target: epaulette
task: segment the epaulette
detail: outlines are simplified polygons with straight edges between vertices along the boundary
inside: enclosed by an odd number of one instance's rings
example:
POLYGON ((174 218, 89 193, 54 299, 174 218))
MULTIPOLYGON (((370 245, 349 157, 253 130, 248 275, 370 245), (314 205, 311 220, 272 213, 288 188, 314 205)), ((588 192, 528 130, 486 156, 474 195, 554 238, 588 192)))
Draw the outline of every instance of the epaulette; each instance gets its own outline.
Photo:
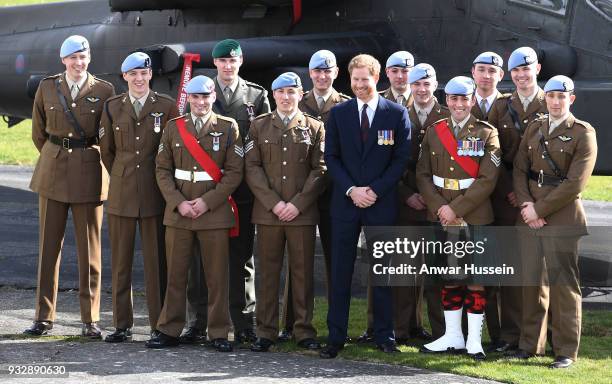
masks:
POLYGON ((217 114, 216 116, 218 120, 222 120, 234 124, 234 123, 237 124, 236 120, 230 117, 217 114))
POLYGON ((245 80, 245 84, 252 87, 257 88, 261 90, 266 91, 266 89, 262 86, 258 84, 245 80))
POLYGON ((59 73, 57 74, 51 75, 44 78, 43 80, 51 79, 55 79, 61 76, 62 74, 63 73, 59 73))
POLYGON ((308 96, 311 92, 310 90, 305 92, 304 92, 303 96, 304 98, 308 96))
POLYGON ((348 100, 350 100, 352 97, 342 93, 338 92, 339 96, 343 99, 348 100))
POLYGON ((447 120, 447 118, 443 118, 441 119, 440 119, 436 121, 429 125, 429 126, 433 126, 436 125, 441 122, 445 120, 447 120))
POLYGON ((385 94, 387 90, 381 90, 383 91, 378 91, 378 94, 381 95, 381 96, 385 94))
POLYGON ((311 118, 319 122, 321 122, 323 121, 319 118, 315 116, 308 114, 304 112, 302 112, 304 116, 311 118))
POLYGON ((177 120, 181 118, 184 118, 190 114, 186 113, 185 114, 178 116, 174 118, 168 120, 168 122, 177 120))
POLYGON ((114 87, 112 83, 108 81, 102 79, 95 76, 94 75, 94 79, 99 82, 111 87, 114 87))
POLYGON ((263 118, 265 117, 273 114, 273 112, 267 112, 269 113, 264 113, 254 118, 254 120, 258 120, 263 118))
POLYGON ((512 93, 500 93, 497 98, 498 99, 506 99, 512 96, 512 93))
POLYGON ((174 103, 175 101, 172 97, 166 94, 162 93, 154 92, 155 96, 159 97, 157 98, 162 98, 172 102, 174 103))
POLYGON ((116 95, 109 97, 106 101, 107 104, 111 102, 112 101, 118 100, 126 96, 126 93, 121 94, 117 95, 116 95))
POLYGON ((494 130, 496 130, 498 129, 487 121, 486 120, 482 120, 476 119, 476 122, 479 123, 483 124, 494 130))

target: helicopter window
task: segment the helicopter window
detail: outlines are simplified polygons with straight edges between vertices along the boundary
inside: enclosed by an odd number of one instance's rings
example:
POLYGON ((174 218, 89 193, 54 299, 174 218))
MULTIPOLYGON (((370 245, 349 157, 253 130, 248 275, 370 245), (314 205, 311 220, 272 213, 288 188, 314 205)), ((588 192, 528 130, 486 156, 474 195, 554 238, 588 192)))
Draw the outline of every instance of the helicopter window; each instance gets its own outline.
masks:
POLYGON ((587 0, 587 3, 599 13, 606 18, 608 22, 612 22, 612 0, 587 0))
POLYGON ((549 12, 559 16, 565 16, 567 11, 568 5, 569 0, 509 0, 510 2, 525 6, 539 10, 549 12))

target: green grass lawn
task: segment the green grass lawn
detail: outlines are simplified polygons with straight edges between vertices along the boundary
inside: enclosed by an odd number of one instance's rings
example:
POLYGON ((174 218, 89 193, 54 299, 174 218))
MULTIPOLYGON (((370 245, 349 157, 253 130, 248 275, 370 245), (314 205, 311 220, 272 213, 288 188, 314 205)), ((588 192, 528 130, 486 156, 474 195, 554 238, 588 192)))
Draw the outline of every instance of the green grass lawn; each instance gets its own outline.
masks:
MULTIPOLYGON (((406 365, 438 371, 483 378, 510 383, 527 384, 550 384, 554 383, 573 384, 608 384, 612 382, 612 313, 608 311, 584 311, 583 316, 583 329, 578 363, 566 370, 550 370, 547 365, 553 361, 553 356, 538 357, 525 362, 503 360, 501 353, 488 354, 486 361, 479 363, 465 356, 436 355, 436 356, 420 354, 417 347, 401 347, 402 354, 387 355, 369 346, 350 344, 341 352, 340 357, 355 360, 363 360, 406 365)), ((366 325, 366 305, 363 299, 353 299, 349 323, 349 335, 354 339, 362 333, 366 325)), ((325 298, 316 298, 314 323, 323 339, 327 336, 326 318, 327 304, 325 298)), ((300 351, 293 342, 280 345, 277 349, 283 351, 300 351)), ((304 353, 317 356, 316 353, 304 353)), ((488 333, 483 329, 483 336, 488 333)))

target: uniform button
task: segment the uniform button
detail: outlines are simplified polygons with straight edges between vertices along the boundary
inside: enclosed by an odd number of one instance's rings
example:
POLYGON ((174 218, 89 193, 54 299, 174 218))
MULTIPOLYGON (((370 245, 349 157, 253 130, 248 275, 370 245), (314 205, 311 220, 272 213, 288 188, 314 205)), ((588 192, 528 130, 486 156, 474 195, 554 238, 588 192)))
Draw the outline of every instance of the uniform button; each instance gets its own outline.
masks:
POLYGON ((68 137, 72 137, 73 135, 74 134, 70 133, 69 132, 68 137))
POLYGON ((137 135, 136 140, 139 140, 139 136, 138 137, 137 135))
POLYGON ((285 180, 286 180, 286 176, 283 176, 282 179, 285 180))
POLYGON ((505 124, 504 123, 503 128, 507 128, 507 125, 505 124))
POLYGON ((179 143, 176 143, 175 146, 178 147, 180 146, 179 143))
POLYGON ((532 146, 528 146, 528 149, 531 150, 532 148, 532 146))
POLYGON ((283 151, 287 151, 287 147, 285 147, 284 146, 283 151))
POLYGON ((284 161, 283 160, 282 165, 286 165, 287 163, 288 162, 284 161))
POLYGON ((548 141, 545 141, 545 144, 548 145, 548 141))
POLYGON ((139 168, 140 167, 139 163, 137 166, 136 164, 136 168, 139 168))
POLYGON ((73 107, 76 107, 76 103, 73 103, 72 102, 71 107, 75 108, 73 107))
POLYGON ((268 142, 267 138, 265 141, 264 139, 264 143, 268 143, 268 142))
POLYGON ((450 169, 449 167, 450 171, 454 171, 454 167, 450 167, 450 169))
POLYGON ((138 151, 136 151, 137 156, 140 152, 138 151))
POLYGON ((95 113, 95 110, 91 110, 91 113, 95 113))
POLYGON ((432 155, 435 155, 435 152, 432 152, 432 155))
POLYGON ((455 160, 453 156, 451 156, 450 159, 454 161, 455 160))
POLYGON ((117 130, 121 129, 117 126, 116 129, 117 130))
POLYGON ((542 159, 545 159, 545 157, 546 156, 542 155, 542 159))
POLYGON ((321 119, 321 116, 320 115, 316 118, 321 119))
POLYGON ((140 122, 139 123, 138 121, 137 126, 140 126, 140 122))
POLYGON ((526 124, 527 122, 528 124, 528 119, 526 119, 522 122, 526 124))
POLYGON ((284 136, 286 139, 287 135, 288 134, 283 134, 283 138, 284 136))
POLYGON ((560 152, 563 152, 563 149, 560 149, 560 152))

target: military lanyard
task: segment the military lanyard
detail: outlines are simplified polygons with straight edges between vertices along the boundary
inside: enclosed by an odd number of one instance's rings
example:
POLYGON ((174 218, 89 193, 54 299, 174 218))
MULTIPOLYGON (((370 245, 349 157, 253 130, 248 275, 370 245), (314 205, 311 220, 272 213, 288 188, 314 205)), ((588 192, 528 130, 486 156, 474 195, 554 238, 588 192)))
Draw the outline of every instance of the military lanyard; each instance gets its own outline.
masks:
POLYGON ((68 120, 75 130, 80 135, 82 139, 86 139, 86 133, 76 119, 72 111, 68 107, 65 97, 61 91, 60 84, 60 78, 58 77, 55 82, 56 86, 57 95, 62 106, 65 114, 68 120))

